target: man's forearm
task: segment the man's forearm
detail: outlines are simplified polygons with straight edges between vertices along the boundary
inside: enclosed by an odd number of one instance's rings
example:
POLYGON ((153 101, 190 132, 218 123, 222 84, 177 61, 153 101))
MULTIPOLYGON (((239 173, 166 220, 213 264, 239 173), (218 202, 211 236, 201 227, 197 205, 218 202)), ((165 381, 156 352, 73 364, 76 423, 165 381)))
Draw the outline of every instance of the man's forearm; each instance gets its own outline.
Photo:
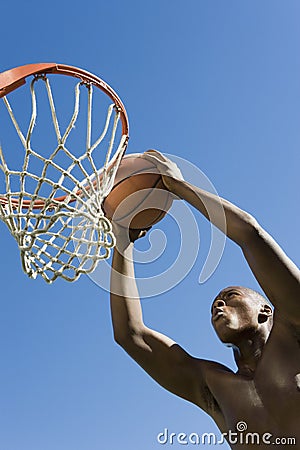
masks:
POLYGON ((134 268, 132 259, 133 243, 131 243, 124 251, 122 255, 116 248, 114 251, 111 275, 111 310, 114 333, 115 339, 119 342, 131 336, 139 331, 144 326, 142 318, 142 311, 134 274, 134 268))
POLYGON ((214 194, 192 185, 185 181, 177 180, 168 178, 167 186, 170 191, 180 198, 188 202, 197 209, 213 224, 223 232, 231 239, 242 246, 246 242, 249 235, 257 225, 256 221, 252 216, 228 201, 214 194))

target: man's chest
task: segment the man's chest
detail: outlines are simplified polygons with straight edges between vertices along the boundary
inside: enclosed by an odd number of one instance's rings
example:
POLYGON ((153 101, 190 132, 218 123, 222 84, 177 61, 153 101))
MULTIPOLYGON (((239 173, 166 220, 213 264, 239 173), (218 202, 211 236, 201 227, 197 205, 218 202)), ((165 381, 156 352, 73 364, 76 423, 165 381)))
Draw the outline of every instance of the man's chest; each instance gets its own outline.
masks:
POLYGON ((263 433, 267 432, 274 433, 294 434, 298 432, 300 420, 300 345, 295 336, 282 336, 282 332, 278 337, 275 332, 265 349, 252 379, 232 373, 225 373, 218 377, 212 377, 210 389, 222 412, 224 422, 229 429, 235 429, 237 423, 242 422, 247 423, 248 428, 253 432, 263 433))
POLYGON ((288 428, 293 427, 296 423, 298 428, 300 420, 300 337, 295 334, 286 334, 281 329, 275 331, 265 348, 264 352, 255 372, 254 383, 254 387, 260 398, 264 409, 277 422, 288 428))

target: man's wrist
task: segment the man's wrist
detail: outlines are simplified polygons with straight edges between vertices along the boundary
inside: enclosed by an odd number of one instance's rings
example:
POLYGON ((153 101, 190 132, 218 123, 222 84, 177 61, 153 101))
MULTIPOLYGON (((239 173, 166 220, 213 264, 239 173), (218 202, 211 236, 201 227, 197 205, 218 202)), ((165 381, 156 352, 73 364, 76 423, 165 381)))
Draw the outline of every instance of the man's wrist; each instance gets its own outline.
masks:
POLYGON ((178 195, 177 190, 178 192, 178 188, 185 182, 183 180, 179 180, 165 175, 161 177, 166 188, 167 189, 172 193, 176 195, 178 195))
POLYGON ((133 250, 134 246, 134 243, 128 240, 126 240, 122 241, 118 240, 115 248, 118 253, 122 256, 126 257, 126 255, 131 254, 133 250))

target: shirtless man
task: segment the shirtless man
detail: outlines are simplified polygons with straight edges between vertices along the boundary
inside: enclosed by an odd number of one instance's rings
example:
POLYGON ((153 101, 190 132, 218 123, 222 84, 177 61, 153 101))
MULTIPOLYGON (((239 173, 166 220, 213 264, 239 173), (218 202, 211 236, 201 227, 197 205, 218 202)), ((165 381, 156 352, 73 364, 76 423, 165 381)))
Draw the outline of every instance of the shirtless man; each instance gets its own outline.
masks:
MULTIPOLYGON (((132 256, 134 241, 139 236, 131 232, 131 243, 119 229, 117 238, 119 246, 114 252, 111 281, 111 309, 115 340, 152 378, 169 391, 197 405, 212 417, 222 433, 235 432, 237 423, 242 420, 248 424, 247 433, 269 434, 264 442, 255 440, 246 444, 228 442, 234 449, 267 448, 278 437, 296 437, 296 444, 292 447, 300 449, 300 271, 267 232, 263 230, 254 218, 231 203, 186 182, 182 178, 177 166, 157 152, 149 151, 142 156, 155 163, 162 176, 165 187, 175 195, 191 204, 239 245, 253 273, 266 296, 274 307, 274 313, 268 301, 257 292, 239 286, 229 287, 221 291, 213 301, 211 309, 212 324, 221 341, 232 346, 238 370, 234 372, 222 364, 193 357, 171 339, 147 327, 144 323, 134 275, 132 256), (227 227, 225 231, 219 212, 221 203, 224 210, 227 227), (213 212, 209 218, 207 211, 213 212)), ((287 448, 284 444, 276 448, 287 448)))

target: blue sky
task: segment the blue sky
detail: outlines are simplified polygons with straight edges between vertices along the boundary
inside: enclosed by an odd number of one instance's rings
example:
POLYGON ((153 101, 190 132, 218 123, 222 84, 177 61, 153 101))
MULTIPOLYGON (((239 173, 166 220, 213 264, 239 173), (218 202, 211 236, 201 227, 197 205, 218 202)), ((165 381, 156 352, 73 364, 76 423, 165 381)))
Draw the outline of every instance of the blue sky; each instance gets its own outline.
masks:
MULTIPOLYGON (((45 5, 35 1, 17 3, 13 7, 8 3, 2 6, 3 19, 0 32, 2 43, 1 71, 26 63, 49 61, 75 65, 99 75, 114 87, 126 105, 130 123, 129 154, 153 148, 187 159, 205 173, 220 194, 250 212, 278 241, 293 260, 299 263, 299 123, 300 115, 299 2, 272 0, 185 1, 173 0, 93 2, 85 3, 55 0, 45 5)), ((150 450, 163 447, 156 442, 156 435, 166 427, 172 432, 212 432, 216 429, 211 419, 194 406, 167 393, 154 382, 113 342, 109 310, 109 295, 86 276, 72 284, 59 280, 49 287, 42 279, 30 280, 22 273, 17 246, 2 223, 1 227, 2 243, 0 322, 0 351, 1 359, 0 382, 0 450, 140 450, 150 450)), ((258 289, 238 247, 228 241, 220 264, 208 281, 200 286, 198 280, 210 239, 210 228, 197 212, 193 211, 200 230, 200 253, 193 268, 181 283, 166 293, 143 301, 145 321, 150 326, 170 336, 195 356, 216 360, 234 367, 230 351, 219 343, 209 323, 210 304, 216 293, 226 285, 239 284, 258 289)), ((178 237, 168 218, 161 223, 170 245, 178 237)), ((174 444, 166 448, 183 448, 174 444)))

